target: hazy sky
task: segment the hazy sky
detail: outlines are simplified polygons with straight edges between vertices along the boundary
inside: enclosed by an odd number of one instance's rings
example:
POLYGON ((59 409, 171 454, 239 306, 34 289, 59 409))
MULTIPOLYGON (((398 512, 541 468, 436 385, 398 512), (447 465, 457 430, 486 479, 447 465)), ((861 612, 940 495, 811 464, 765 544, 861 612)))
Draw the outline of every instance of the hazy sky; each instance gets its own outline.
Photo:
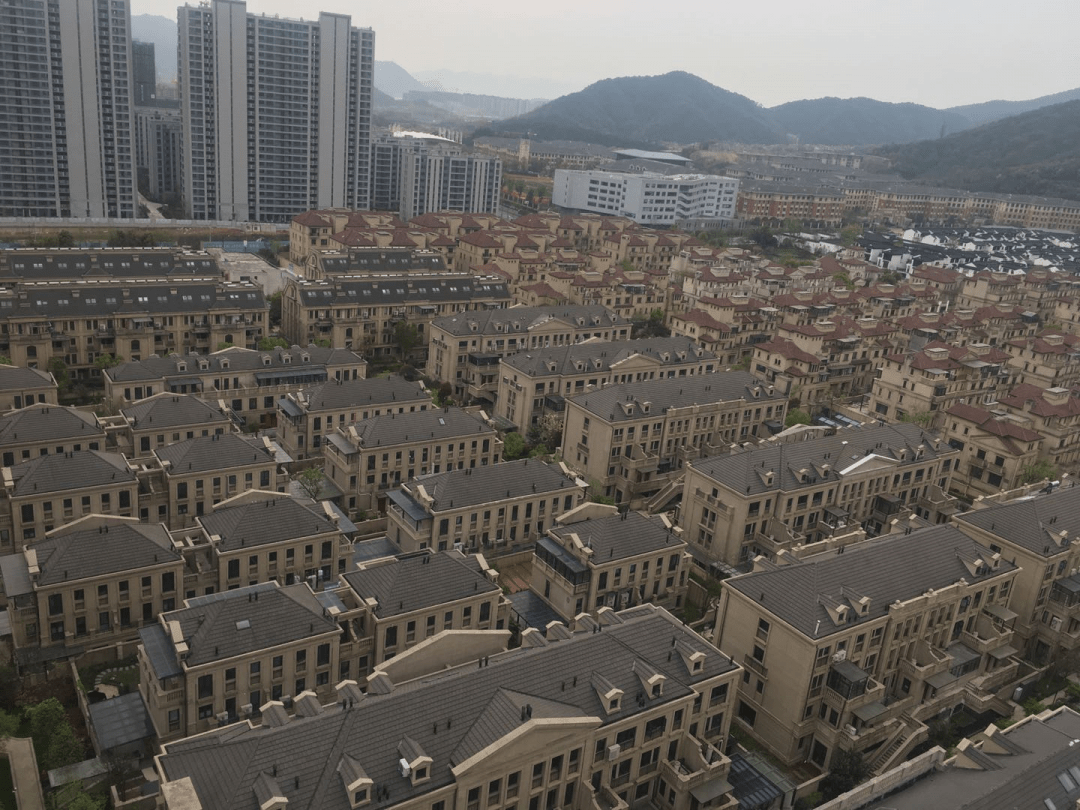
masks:
MULTIPOLYGON (((577 90, 601 78, 684 70, 769 106, 800 98, 867 96, 891 102, 912 101, 940 108, 994 99, 1028 99, 1080 86, 1080 51, 1075 42, 1080 6, 1073 0, 941 0, 781 0, 741 2, 694 0, 668 4, 645 0, 600 3, 595 0, 395 0, 365 3, 348 0, 247 0, 249 12, 315 19, 319 10, 350 14, 354 25, 374 28, 376 35, 376 59, 396 62, 414 75, 439 70, 503 75, 546 80, 528 85, 550 96, 577 90)), ((132 0, 133 12, 175 16, 174 5, 155 0, 132 0)), ((483 93, 484 87, 470 86, 462 89, 483 93)))

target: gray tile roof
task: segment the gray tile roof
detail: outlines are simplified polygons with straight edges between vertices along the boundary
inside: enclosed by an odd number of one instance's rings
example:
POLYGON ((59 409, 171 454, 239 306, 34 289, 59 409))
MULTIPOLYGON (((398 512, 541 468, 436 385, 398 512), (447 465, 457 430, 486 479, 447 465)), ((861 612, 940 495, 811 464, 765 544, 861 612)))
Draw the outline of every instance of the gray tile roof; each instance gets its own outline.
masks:
POLYGON ((516 307, 464 313, 435 319, 431 325, 454 335, 464 336, 470 334, 488 335, 505 334, 525 334, 531 329, 553 319, 564 321, 573 329, 600 328, 628 324, 627 319, 598 305, 565 305, 550 307, 516 307))
POLYGON ((491 501, 525 496, 532 493, 552 492, 570 494, 576 490, 576 484, 555 465, 535 460, 524 459, 493 465, 419 476, 404 487, 413 496, 421 484, 438 505, 433 511, 440 511, 482 504, 491 501))
POLYGON ((999 744, 1011 752, 1007 754, 990 753, 986 746, 975 757, 983 768, 968 768, 949 766, 936 770, 869 806, 870 810, 924 810, 928 808, 964 808, 968 810, 1040 810, 1073 808, 1080 799, 1080 782, 1071 769, 1080 768, 1080 749, 1074 743, 1080 736, 1080 717, 1071 709, 1064 707, 1045 719, 1033 717, 1006 730, 999 744), (1069 779, 1066 783, 1059 778, 1062 773, 1069 779))
POLYGON ((40 570, 38 584, 42 586, 118 573, 182 560, 182 555, 174 550, 168 533, 163 525, 124 522, 91 529, 61 530, 34 544, 40 570))
POLYGON ((140 742, 146 739, 155 737, 155 731, 141 694, 137 691, 93 704, 89 705, 90 720, 98 743, 103 752, 120 746, 140 742))
POLYGON ((955 517, 958 522, 968 524, 1042 556, 1052 556, 1063 552, 1080 532, 1080 488, 1074 483, 1047 495, 1037 495, 966 512, 955 517))
POLYGON ((38 457, 16 465, 11 469, 15 485, 13 491, 15 497, 93 487, 104 487, 125 482, 136 482, 136 476, 121 454, 91 450, 84 450, 65 454, 52 454, 38 457))
POLYGON ((257 464, 274 463, 275 457, 266 448, 261 440, 234 434, 220 434, 186 440, 154 451, 155 455, 163 462, 168 461, 170 473, 180 475, 198 472, 208 472, 257 464))
POLYGON ((174 427, 211 424, 226 426, 230 424, 230 419, 217 408, 192 395, 178 395, 164 393, 142 400, 120 412, 131 422, 132 428, 143 429, 151 427, 164 429, 174 427))
POLYGON ((943 443, 935 450, 935 439, 915 424, 897 424, 840 430, 834 435, 797 442, 762 445, 729 455, 712 457, 691 462, 694 469, 737 491, 752 495, 776 491, 789 491, 826 480, 842 481, 841 472, 871 456, 893 460, 899 468, 915 463, 915 451, 921 444, 924 448, 921 462, 941 456, 956 455, 957 451, 943 443), (775 472, 771 484, 766 484, 759 470, 775 472), (801 482, 800 471, 806 469, 808 476, 807 484, 801 482), (905 451, 906 461, 899 458, 901 449, 905 451), (829 465, 829 470, 823 473, 824 465, 829 465))
POLYGON ((1002 559, 996 571, 985 566, 975 575, 965 562, 988 557, 990 553, 951 524, 919 529, 909 535, 889 535, 847 546, 842 554, 821 554, 798 563, 736 577, 725 581, 725 585, 746 595, 801 633, 811 638, 819 638, 886 615, 892 602, 908 600, 929 590, 945 587, 963 579, 973 584, 1015 569, 1014 565, 1002 559), (838 627, 830 617, 826 604, 847 604, 854 620, 838 627), (866 596, 870 601, 867 613, 859 613, 848 600, 866 596))
POLYGON ((640 513, 631 511, 624 514, 573 523, 552 528, 551 533, 564 541, 564 545, 570 544, 569 534, 576 533, 583 544, 593 549, 592 561, 599 566, 610 560, 631 557, 655 551, 680 551, 686 545, 681 537, 669 531, 658 516, 646 516, 640 513))
POLYGON ((306 584, 273 587, 276 583, 271 582, 269 587, 242 588, 213 595, 219 598, 211 600, 189 600, 189 607, 162 614, 163 621, 178 621, 189 649, 186 664, 192 667, 308 638, 338 629, 336 622, 324 616, 324 609, 306 584))
POLYGON ((77 249, 60 249, 56 250, 24 249, 0 251, 0 276, 30 280, 38 278, 61 279, 124 277, 161 278, 167 276, 198 276, 202 277, 221 276, 221 271, 216 260, 208 254, 199 252, 186 252, 170 248, 153 248, 127 249, 110 248, 93 250, 77 249))
POLYGON ((323 514, 319 514, 293 498, 282 496, 273 498, 234 505, 216 507, 212 514, 199 517, 198 521, 209 535, 220 535, 218 547, 222 551, 229 551, 313 536, 337 530, 337 526, 323 514))
POLYGON ((20 443, 50 440, 64 441, 70 439, 105 440, 105 431, 100 426, 94 414, 63 406, 38 404, 13 411, 0 418, 0 445, 8 443, 20 443))
POLYGON ((686 377, 666 378, 647 381, 610 385, 599 390, 577 395, 572 398, 573 402, 605 420, 616 422, 646 418, 643 403, 649 403, 649 415, 660 416, 672 407, 680 408, 700 404, 734 401, 744 399, 761 407, 786 403, 788 397, 775 390, 772 394, 768 394, 768 385, 754 378, 750 373, 741 371, 728 371, 686 377), (754 389, 759 389, 759 396, 754 396, 754 389), (625 406, 630 406, 630 412, 625 411, 625 406))
POLYGON ((409 413, 385 415, 359 421, 352 426, 357 438, 354 443, 351 435, 339 434, 331 438, 346 439, 348 444, 355 444, 355 451, 361 448, 370 449, 381 446, 389 446, 411 441, 436 441, 458 437, 493 438, 497 432, 476 416, 469 414, 458 408, 453 407, 446 409, 434 409, 409 413))
POLYGON ((419 382, 410 382, 397 375, 386 377, 377 377, 339 382, 331 381, 305 389, 301 392, 308 402, 307 411, 338 410, 345 408, 397 404, 407 406, 415 404, 431 405, 431 396, 419 382))
POLYGON ((50 374, 42 370, 6 365, 0 365, 0 391, 16 391, 26 389, 46 387, 55 387, 55 383, 50 374))
POLYGON ((299 285, 299 293, 303 305, 313 307, 346 305, 360 307, 435 302, 485 301, 508 301, 512 298, 505 281, 461 274, 447 277, 414 277, 384 278, 356 280, 339 277, 328 283, 307 283, 299 285))
POLYGON ((434 554, 413 555, 342 575, 350 588, 362 598, 373 597, 379 602, 374 615, 385 618, 424 609, 484 593, 497 594, 501 589, 480 572, 477 563, 470 564, 459 552, 441 552, 434 554))
POLYGON ((315 346, 301 347, 295 345, 289 348, 276 348, 270 351, 251 350, 240 347, 233 347, 205 355, 191 354, 187 355, 173 354, 164 357, 152 356, 139 361, 129 361, 107 370, 108 376, 115 382, 135 382, 177 376, 196 376, 202 373, 221 373, 221 360, 228 359, 230 371, 275 371, 283 369, 323 368, 328 365, 359 364, 364 363, 362 356, 345 349, 331 349, 315 346), (208 371, 200 371, 199 364, 200 359, 208 362, 208 371), (180 372, 177 365, 182 362, 186 364, 186 370, 180 372), (264 362, 268 356, 271 362, 264 362))
POLYGON ((211 312, 224 309, 258 311, 266 310, 268 306, 262 289, 249 284, 189 283, 161 284, 117 281, 81 286, 76 282, 58 285, 23 287, 0 298, 0 318, 35 316, 49 318, 115 317, 196 312, 211 312))
MULTIPOLYGON (((606 627, 601 633, 584 633, 540 647, 519 649, 491 657, 488 667, 462 666, 402 685, 387 694, 370 694, 349 709, 333 704, 314 717, 293 719, 283 726, 250 729, 242 724, 167 745, 161 764, 167 781, 190 775, 204 810, 257 810, 253 785, 260 774, 277 770, 277 780, 292 810, 349 810, 348 797, 337 769, 345 754, 354 759, 376 784, 389 788, 389 797, 373 796, 372 810, 396 805, 453 783, 452 767, 521 727, 521 704, 533 706, 533 717, 597 717, 605 727, 641 712, 634 697, 641 689, 641 681, 632 669, 639 658, 666 676, 662 702, 691 695, 690 685, 732 670, 731 661, 663 611, 647 606, 622 612, 623 621, 606 627), (398 773, 399 746, 407 735, 433 760, 429 780, 414 786, 398 773), (600 673, 627 694, 619 710, 608 716, 591 681, 594 673, 600 673), (680 656, 668 656, 675 638, 706 654, 702 671, 691 675, 680 656)), ((652 708, 656 700, 649 698, 645 706, 652 708)))
POLYGON ((565 346, 519 352, 503 359, 505 364, 530 376, 572 375, 589 371, 607 371, 617 364, 636 355, 643 355, 666 366, 695 365, 702 361, 717 360, 714 354, 701 348, 694 340, 684 337, 668 337, 628 341, 590 341, 565 346))

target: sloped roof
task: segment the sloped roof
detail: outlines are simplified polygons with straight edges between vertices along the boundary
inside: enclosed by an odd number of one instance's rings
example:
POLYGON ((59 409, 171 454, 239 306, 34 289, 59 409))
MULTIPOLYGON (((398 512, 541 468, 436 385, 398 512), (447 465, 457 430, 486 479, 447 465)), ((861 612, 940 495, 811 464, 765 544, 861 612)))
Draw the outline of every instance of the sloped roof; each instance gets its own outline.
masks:
POLYGON ((352 590, 361 598, 375 597, 379 605, 374 612, 381 619, 425 609, 482 594, 494 594, 500 592, 500 588, 483 574, 473 557, 466 558, 457 551, 409 556, 360 570, 348 572, 342 576, 352 590))
POLYGON ((114 484, 134 483, 137 477, 121 454, 93 450, 85 450, 62 454, 52 454, 38 457, 11 467, 15 484, 12 495, 16 497, 62 491, 96 487, 107 487, 114 484))
POLYGON ((234 434, 221 434, 194 438, 154 450, 155 455, 162 461, 170 462, 169 473, 179 475, 200 472, 208 472, 257 464, 275 463, 274 456, 270 454, 260 440, 234 434))
POLYGON ((0 418, 0 444, 52 440, 60 441, 83 438, 90 439, 104 439, 105 433, 94 414, 68 407, 52 405, 34 405, 13 411, 0 418))
POLYGON ((211 514, 196 518, 208 535, 219 535, 218 548, 224 552, 308 537, 337 531, 337 525, 323 514, 310 508, 296 499, 282 495, 274 498, 216 507, 211 514))
POLYGON ((35 543, 40 571, 38 584, 44 586, 81 579, 88 579, 182 560, 182 556, 174 550, 168 533, 161 524, 149 524, 124 522, 109 524, 100 528, 61 531, 35 543))

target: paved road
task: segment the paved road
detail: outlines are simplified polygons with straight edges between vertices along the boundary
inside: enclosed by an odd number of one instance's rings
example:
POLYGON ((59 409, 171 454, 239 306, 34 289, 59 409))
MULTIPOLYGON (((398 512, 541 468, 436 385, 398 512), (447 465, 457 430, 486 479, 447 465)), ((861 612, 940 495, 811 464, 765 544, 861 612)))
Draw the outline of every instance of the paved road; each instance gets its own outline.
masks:
POLYGON ((16 799, 19 810, 46 810, 39 778, 38 768, 30 738, 8 738, 0 741, 0 745, 6 752, 11 768, 16 794, 16 799))

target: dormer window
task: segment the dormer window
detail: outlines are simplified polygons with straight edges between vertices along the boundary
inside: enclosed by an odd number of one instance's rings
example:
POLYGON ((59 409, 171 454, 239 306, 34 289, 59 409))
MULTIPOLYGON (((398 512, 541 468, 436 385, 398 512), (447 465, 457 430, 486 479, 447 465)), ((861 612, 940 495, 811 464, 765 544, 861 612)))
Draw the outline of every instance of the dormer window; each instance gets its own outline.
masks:
POLYGON ((223 370, 229 368, 229 360, 224 358, 220 360, 220 365, 223 370))

